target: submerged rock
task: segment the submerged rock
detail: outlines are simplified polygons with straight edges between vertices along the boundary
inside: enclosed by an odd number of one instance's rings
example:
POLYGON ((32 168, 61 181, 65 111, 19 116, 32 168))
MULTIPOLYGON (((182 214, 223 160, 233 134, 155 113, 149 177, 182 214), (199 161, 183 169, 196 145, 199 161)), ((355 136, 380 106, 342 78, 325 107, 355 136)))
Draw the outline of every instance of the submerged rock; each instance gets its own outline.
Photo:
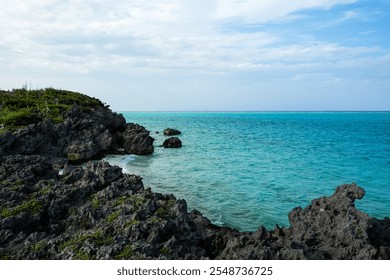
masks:
POLYGON ((182 143, 180 139, 176 137, 172 137, 167 139, 163 142, 163 147, 166 148, 178 148, 182 147, 182 143))

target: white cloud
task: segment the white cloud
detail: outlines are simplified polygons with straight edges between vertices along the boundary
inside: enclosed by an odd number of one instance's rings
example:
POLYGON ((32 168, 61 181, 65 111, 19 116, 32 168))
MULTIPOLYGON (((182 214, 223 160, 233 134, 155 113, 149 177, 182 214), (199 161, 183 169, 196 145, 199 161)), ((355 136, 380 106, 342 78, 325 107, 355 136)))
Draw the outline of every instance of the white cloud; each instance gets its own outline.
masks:
MULTIPOLYGON (((2 0, 0 12, 0 73, 13 73, 25 77, 33 77, 41 80, 58 80, 60 76, 84 82, 87 77, 90 85, 109 77, 122 77, 122 83, 141 83, 153 78, 155 84, 166 84, 180 79, 207 80, 206 84, 214 86, 213 77, 221 84, 224 77, 239 77, 250 74, 266 83, 273 78, 297 81, 315 79, 339 79, 340 72, 363 67, 375 67, 376 63, 385 68, 380 62, 386 51, 368 46, 355 47, 342 45, 336 41, 321 41, 311 34, 298 34, 295 40, 289 40, 288 36, 263 27, 270 21, 282 27, 302 18, 301 11, 307 9, 329 9, 338 4, 349 4, 357 1, 353 0, 256 1, 210 0, 187 1, 181 0, 160 0, 140 1, 120 0, 116 1, 66 0, 2 0)), ((360 18, 365 11, 347 8, 341 20, 360 18)), ((142 89, 148 86, 148 85, 134 85, 142 89)))
POLYGON ((328 9, 333 6, 339 4, 348 4, 356 2, 358 0, 303 0, 299 1, 283 0, 265 1, 249 0, 245 1, 239 0, 216 0, 217 6, 214 16, 217 19, 235 19, 242 20, 246 22, 252 22, 263 23, 280 19, 298 11, 306 9, 328 9))
POLYGON ((36 1, 6 0, 5 8, 0 11, 0 34, 3 38, 2 45, 8 53, 10 65, 22 67, 26 65, 33 65, 67 71, 73 67, 75 72, 86 73, 102 68, 119 67, 143 67, 167 69, 174 68, 202 68, 205 72, 211 69, 228 70, 258 69, 273 63, 305 63, 311 60, 332 60, 336 58, 335 54, 346 53, 358 53, 369 49, 346 49, 331 43, 312 42, 293 45, 282 45, 282 38, 266 32, 256 32, 244 33, 239 30, 233 31, 224 31, 215 19, 240 18, 256 21, 274 20, 305 8, 328 8, 334 5, 355 2, 351 0, 281 1, 160 1, 90 1, 75 0, 71 1, 36 1))

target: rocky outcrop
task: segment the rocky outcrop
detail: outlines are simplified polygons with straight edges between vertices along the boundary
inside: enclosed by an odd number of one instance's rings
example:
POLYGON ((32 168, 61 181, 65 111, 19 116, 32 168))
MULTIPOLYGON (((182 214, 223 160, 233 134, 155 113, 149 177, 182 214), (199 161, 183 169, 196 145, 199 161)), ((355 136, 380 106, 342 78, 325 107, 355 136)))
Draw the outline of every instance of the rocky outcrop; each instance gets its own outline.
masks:
POLYGON ((162 146, 165 148, 178 148, 182 147, 182 143, 180 139, 176 137, 171 137, 169 138, 164 141, 162 146))
POLYGON ((373 218, 355 208, 354 203, 355 199, 361 199, 364 195, 364 190, 355 184, 339 186, 332 196, 313 200, 310 205, 304 209, 297 207, 289 213, 290 228, 281 228, 277 226, 271 232, 261 227, 258 231, 251 233, 236 233, 230 232, 220 237, 221 250, 215 253, 215 258, 228 259, 349 259, 390 259, 390 247, 390 223, 390 219, 378 220, 373 218))
POLYGON ((143 127, 137 124, 130 123, 126 125, 125 133, 122 133, 122 140, 125 153, 141 155, 153 153, 154 149, 153 143, 154 139, 148 135, 150 132, 143 127))
POLYGON ((187 212, 186 202, 169 195, 154 193, 144 188, 140 177, 122 173, 120 168, 112 166, 105 162, 88 162, 85 167, 66 165, 61 176, 55 168, 56 159, 37 155, 14 155, 0 158, 0 255, 4 259, 390 259, 390 219, 377 220, 356 209, 353 202, 364 195, 364 190, 353 184, 340 186, 333 195, 314 200, 305 209, 295 208, 289 215, 291 226, 287 228, 276 228, 270 231, 262 227, 255 232, 239 232, 229 228, 215 226, 198 211, 187 212))
POLYGON ((16 154, 29 155, 47 155, 66 158, 71 161, 83 161, 102 156, 108 153, 118 153, 124 150, 125 153, 144 154, 153 152, 153 138, 149 136, 149 132, 143 126, 132 124, 127 124, 123 116, 112 111, 104 107, 95 108, 90 111, 85 112, 76 106, 66 113, 64 122, 57 124, 50 119, 34 124, 29 125, 12 133, 7 131, 0 139, 0 156, 16 154))
POLYGON ((195 259, 205 258, 206 253, 201 244, 202 236, 187 211, 185 200, 177 200, 171 195, 158 194, 144 188, 140 177, 121 173, 120 168, 111 166, 105 162, 89 162, 85 168, 67 165, 61 177, 44 156, 17 156, 2 157, 0 169, 1 186, 0 191, 0 255, 4 259, 155 259, 195 259))
POLYGON ((289 240, 295 246, 300 247, 303 253, 309 258, 324 259, 332 258, 339 259, 347 259, 351 256, 360 259, 373 259, 377 253, 376 248, 370 244, 370 236, 372 229, 372 219, 367 214, 360 211, 354 207, 354 201, 363 197, 366 192, 355 184, 339 186, 331 197, 324 197, 314 200, 306 209, 296 208, 289 214, 289 219, 291 226, 288 232, 289 240))
POLYGON ((174 136, 172 135, 177 135, 181 134, 181 131, 177 130, 178 129, 166 128, 168 129, 164 129, 163 133, 165 134, 163 135, 174 136))

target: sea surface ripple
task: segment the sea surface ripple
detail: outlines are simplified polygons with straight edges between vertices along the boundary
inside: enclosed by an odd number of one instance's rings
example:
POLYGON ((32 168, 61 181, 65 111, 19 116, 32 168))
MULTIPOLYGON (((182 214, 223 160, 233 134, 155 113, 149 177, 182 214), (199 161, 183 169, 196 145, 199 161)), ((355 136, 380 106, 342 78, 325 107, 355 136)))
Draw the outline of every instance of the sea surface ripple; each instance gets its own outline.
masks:
POLYGON ((384 112, 210 112, 122 112, 128 122, 139 123, 151 131, 151 136, 155 138, 155 153, 147 156, 113 156, 108 158, 111 163, 121 166, 126 172, 143 176, 145 186, 150 186, 152 190, 164 193, 173 193, 176 197, 187 200, 189 210, 198 209, 215 224, 233 227, 241 231, 252 231, 263 225, 268 228, 273 228, 275 224, 289 226, 288 214, 295 206, 307 206, 312 199, 332 194, 337 186, 341 184, 355 182, 366 190, 366 195, 363 200, 356 203, 358 208, 377 218, 390 217, 390 113, 384 112), (165 149, 159 146, 168 137, 163 135, 162 130, 168 127, 178 129, 183 132, 179 137, 183 143, 182 149, 165 149))

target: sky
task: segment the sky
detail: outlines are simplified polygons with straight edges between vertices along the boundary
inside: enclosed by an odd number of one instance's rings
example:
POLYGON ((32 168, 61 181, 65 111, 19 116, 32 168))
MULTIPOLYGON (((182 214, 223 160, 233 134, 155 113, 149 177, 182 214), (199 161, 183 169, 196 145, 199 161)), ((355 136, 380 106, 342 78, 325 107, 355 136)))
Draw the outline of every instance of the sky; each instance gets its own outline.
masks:
POLYGON ((81 92, 96 97, 109 104, 116 111, 292 111, 340 110, 390 110, 390 0, 215 0, 115 0, 0 0, 0 89, 6 90, 26 86, 31 89, 51 87, 81 92))

